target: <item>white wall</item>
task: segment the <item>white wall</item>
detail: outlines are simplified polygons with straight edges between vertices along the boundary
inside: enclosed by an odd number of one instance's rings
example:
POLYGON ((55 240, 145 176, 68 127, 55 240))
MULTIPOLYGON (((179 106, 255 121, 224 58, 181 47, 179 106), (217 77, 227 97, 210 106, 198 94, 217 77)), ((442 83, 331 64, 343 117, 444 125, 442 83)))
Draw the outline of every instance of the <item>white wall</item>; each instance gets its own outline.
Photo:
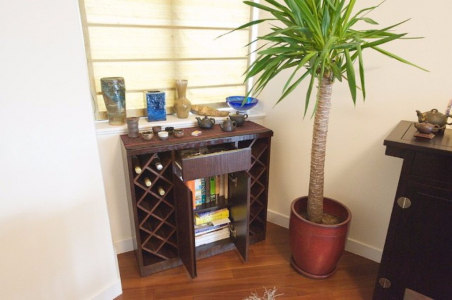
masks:
POLYGON ((121 293, 121 284, 109 226, 105 195, 91 106, 89 88, 77 0, 65 1, 53 0, 31 1, 20 0, 12 1, 0 0, 0 119, 3 127, 0 133, 0 288, 2 299, 112 299, 121 293))
MULTIPOLYGON (((368 16, 380 22, 381 26, 393 24, 409 18, 413 18, 396 31, 408 32, 410 36, 423 36, 425 39, 399 41, 381 47, 431 70, 427 73, 366 50, 363 54, 367 72, 366 82, 367 96, 364 104, 361 97, 354 108, 346 83, 336 83, 333 89, 333 100, 327 148, 325 195, 343 202, 351 209, 353 216, 347 249, 376 261, 380 260, 402 163, 402 159, 386 156, 383 141, 400 120, 417 121, 415 110, 426 111, 437 107, 443 114, 452 95, 450 80, 452 41, 448 36, 452 29, 452 24, 449 20, 452 2, 444 0, 437 1, 433 4, 419 1, 409 2, 391 0, 368 16)), ((301 87, 287 99, 274 107, 288 76, 286 72, 274 80, 259 97, 264 102, 266 115, 265 125, 274 130, 275 134, 272 144, 270 187, 270 216, 274 221, 287 226, 291 201, 297 197, 307 195, 312 128, 310 114, 302 121, 306 86, 301 87)), ((366 6, 375 5, 381 1, 362 1, 366 6)), ((261 25, 260 34, 265 33, 268 29, 261 25)))

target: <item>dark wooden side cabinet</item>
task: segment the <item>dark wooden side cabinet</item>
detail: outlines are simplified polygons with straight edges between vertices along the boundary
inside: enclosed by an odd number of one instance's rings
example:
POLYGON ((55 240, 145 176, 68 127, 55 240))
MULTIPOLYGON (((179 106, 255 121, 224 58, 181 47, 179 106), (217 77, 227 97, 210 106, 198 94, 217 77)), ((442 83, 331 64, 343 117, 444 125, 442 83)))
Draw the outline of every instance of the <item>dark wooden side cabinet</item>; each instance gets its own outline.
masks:
POLYGON ((183 138, 177 138, 171 135, 163 142, 155 135, 152 140, 145 140, 141 137, 131 138, 126 135, 121 135, 124 165, 127 175, 129 210, 136 239, 136 255, 141 276, 145 276, 183 264, 192 278, 196 277, 197 272, 196 261, 200 259, 235 249, 239 252, 245 262, 248 258, 248 250, 249 244, 264 240, 266 235, 267 204, 270 154, 272 131, 250 121, 230 132, 225 132, 216 124, 213 129, 203 130, 199 137, 190 134, 198 128, 185 128, 183 138), (194 213, 215 210, 222 208, 229 209, 231 224, 231 233, 229 238, 195 247, 194 213), (228 197, 219 197, 217 201, 199 205, 194 208, 192 192, 187 183, 191 180, 225 174, 228 176, 228 197), (181 151, 205 149, 213 150, 206 154, 181 157, 181 151), (160 160, 163 168, 159 170, 155 167, 156 160, 160 160), (142 169, 140 173, 135 172, 135 163, 142 169), (159 193, 159 188, 164 189, 164 194, 159 193))
POLYGON ((374 292, 374 299, 426 299, 431 298, 436 300, 447 299, 452 299, 452 130, 446 129, 444 133, 437 133, 432 140, 419 138, 414 136, 417 131, 412 122, 402 120, 384 142, 386 146, 386 155, 402 158, 403 164, 393 207, 379 271, 374 292))

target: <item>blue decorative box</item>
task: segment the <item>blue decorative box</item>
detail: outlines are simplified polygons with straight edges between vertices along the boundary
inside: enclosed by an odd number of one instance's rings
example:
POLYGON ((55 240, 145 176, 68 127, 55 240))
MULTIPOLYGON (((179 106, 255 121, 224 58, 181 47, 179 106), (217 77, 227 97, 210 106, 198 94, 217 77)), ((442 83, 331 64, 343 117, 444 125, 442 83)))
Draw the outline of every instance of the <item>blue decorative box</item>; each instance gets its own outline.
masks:
POLYGON ((146 95, 146 100, 148 120, 149 122, 156 121, 165 121, 166 119, 166 113, 165 92, 157 91, 148 91, 144 94, 146 95))

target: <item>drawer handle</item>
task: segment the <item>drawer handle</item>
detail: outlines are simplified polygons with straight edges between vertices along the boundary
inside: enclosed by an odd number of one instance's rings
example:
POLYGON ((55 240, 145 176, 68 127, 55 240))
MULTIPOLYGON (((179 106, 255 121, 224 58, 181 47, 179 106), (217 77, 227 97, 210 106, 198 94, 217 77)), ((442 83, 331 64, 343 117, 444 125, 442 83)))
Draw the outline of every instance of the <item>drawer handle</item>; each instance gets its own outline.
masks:
POLYGON ((229 179, 234 185, 234 187, 238 187, 237 186, 238 179, 232 174, 229 174, 229 179))
POLYGON ((406 209, 410 207, 411 205, 411 200, 405 197, 401 197, 397 199, 397 203, 402 209, 406 209))
POLYGON ((237 232, 233 225, 231 224, 229 229, 230 231, 231 237, 235 239, 237 236, 237 232))

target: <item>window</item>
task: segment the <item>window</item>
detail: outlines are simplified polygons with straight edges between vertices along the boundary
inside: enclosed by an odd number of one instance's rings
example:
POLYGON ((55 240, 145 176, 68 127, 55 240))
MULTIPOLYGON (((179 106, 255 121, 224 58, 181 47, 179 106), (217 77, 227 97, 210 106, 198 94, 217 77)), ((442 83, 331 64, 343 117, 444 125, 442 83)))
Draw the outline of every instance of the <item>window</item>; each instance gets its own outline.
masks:
POLYGON ((224 102, 226 97, 232 95, 245 95, 247 87, 243 82, 243 74, 249 64, 248 48, 245 46, 250 42, 251 34, 249 29, 237 31, 217 39, 217 37, 251 20, 251 9, 240 0, 80 0, 81 13, 84 30, 86 49, 96 116, 98 120, 106 119, 106 110, 100 87, 100 77, 123 77, 126 85, 126 103, 128 116, 145 116, 144 92, 150 90, 165 91, 167 108, 172 107, 175 96, 175 79, 188 79, 187 98, 194 104, 204 104, 224 102))

